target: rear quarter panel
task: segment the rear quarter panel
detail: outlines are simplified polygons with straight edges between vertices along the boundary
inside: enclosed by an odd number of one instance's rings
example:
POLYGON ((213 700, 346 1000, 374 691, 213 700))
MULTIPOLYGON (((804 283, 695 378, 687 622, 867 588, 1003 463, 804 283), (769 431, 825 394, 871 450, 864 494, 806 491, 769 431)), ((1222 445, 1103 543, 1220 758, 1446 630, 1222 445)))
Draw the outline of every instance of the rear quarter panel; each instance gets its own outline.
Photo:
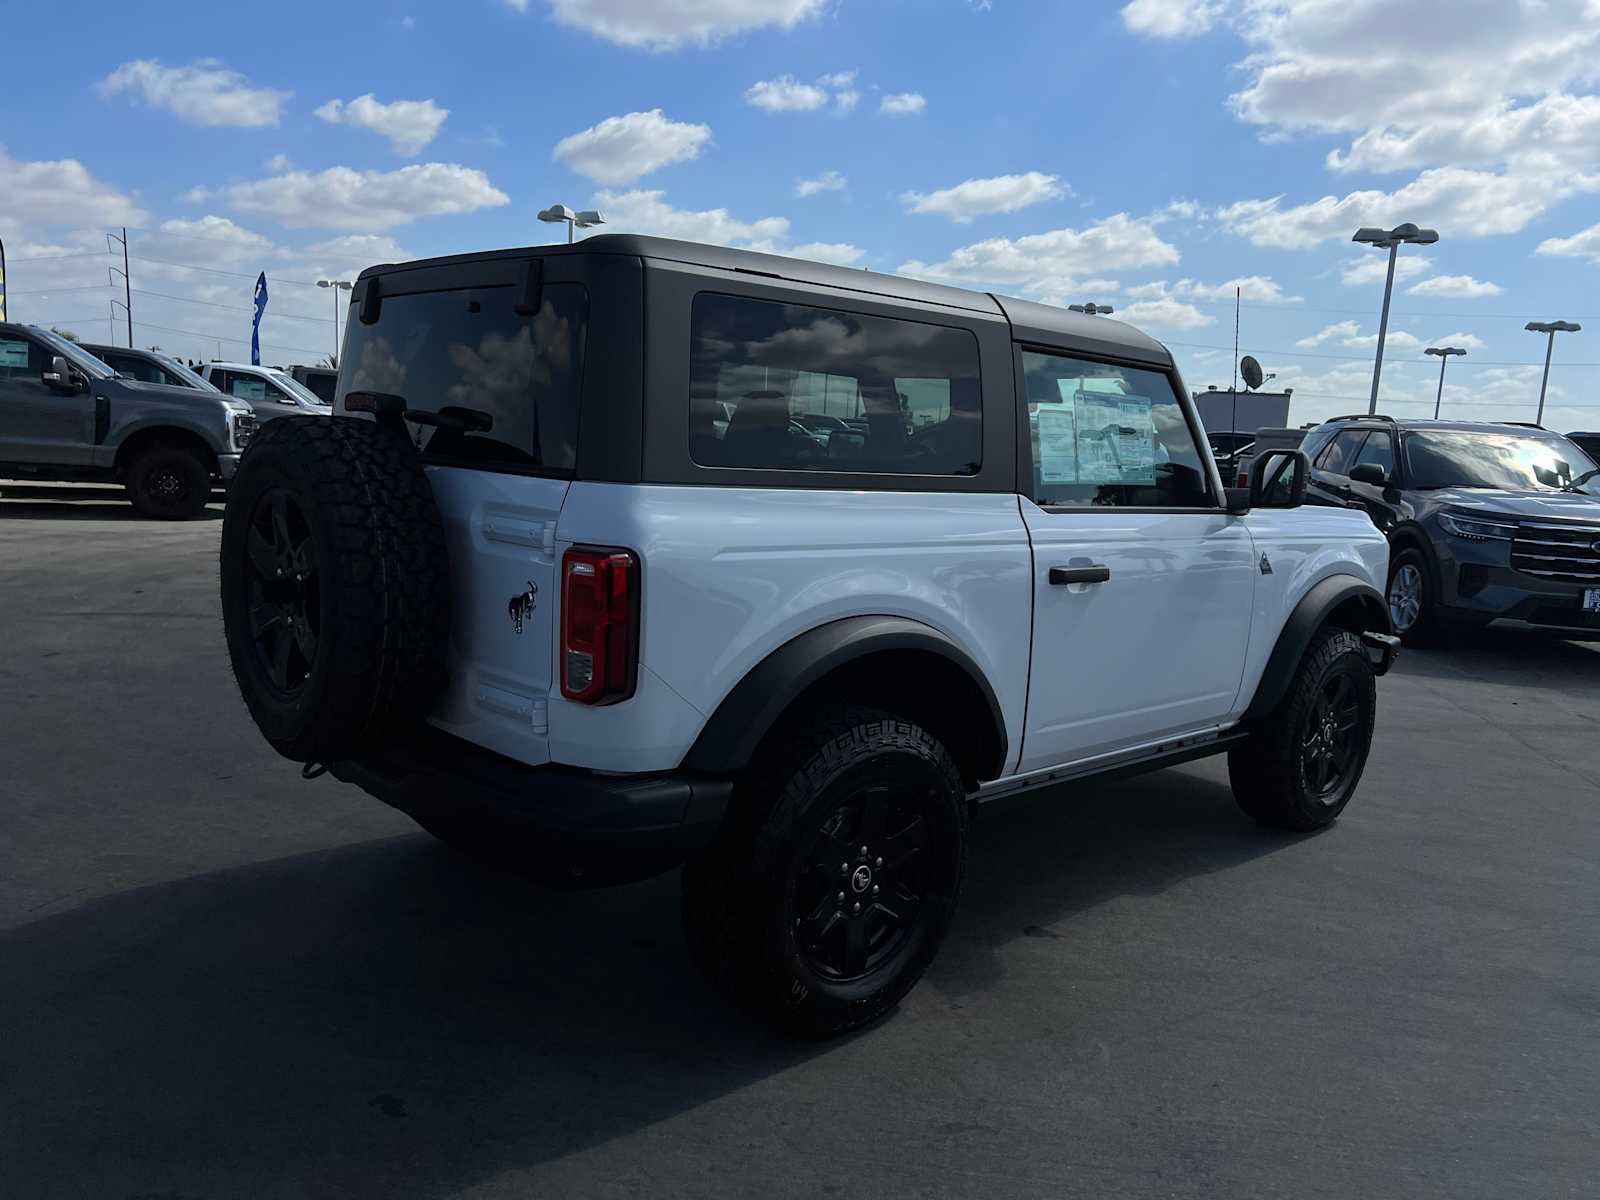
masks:
POLYGON ((1363 510, 1306 505, 1293 509, 1255 509, 1244 518, 1254 541, 1258 574, 1247 659, 1235 716, 1248 707, 1284 624, 1300 600, 1319 582, 1334 575, 1352 575, 1383 593, 1386 588, 1389 554, 1388 542, 1363 510), (1270 574, 1260 571, 1263 557, 1270 566, 1270 574))
POLYGON ((624 546, 642 558, 640 693, 625 703, 600 708, 571 704, 553 694, 550 713, 551 754, 554 761, 619 770, 667 769, 678 765, 709 715, 753 666, 789 640, 815 627, 852 615, 888 614, 922 621, 961 645, 985 673, 1000 703, 1012 749, 1019 747, 1028 675, 1032 570, 1027 537, 1014 495, 574 483, 558 523, 558 551, 576 543, 624 546), (642 719, 652 734, 644 745, 636 735, 642 719))

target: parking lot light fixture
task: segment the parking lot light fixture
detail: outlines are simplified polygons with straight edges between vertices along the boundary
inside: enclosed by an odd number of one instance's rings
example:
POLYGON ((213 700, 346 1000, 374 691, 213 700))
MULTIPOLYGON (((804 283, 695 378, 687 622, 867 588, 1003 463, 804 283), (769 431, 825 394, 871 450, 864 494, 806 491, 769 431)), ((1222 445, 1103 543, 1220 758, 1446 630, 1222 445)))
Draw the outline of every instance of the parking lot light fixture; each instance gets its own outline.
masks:
POLYGON ((563 204, 555 204, 537 213, 539 221, 555 224, 566 224, 568 234, 568 245, 574 241, 574 228, 586 228, 606 223, 603 215, 595 210, 576 211, 563 204))
POLYGON ((1428 245, 1436 243, 1440 237, 1436 230, 1422 228, 1408 222, 1387 230, 1371 227, 1361 227, 1352 237, 1353 242, 1371 245, 1390 250, 1372 380, 1369 414, 1375 414, 1398 247, 1403 244, 1428 245))
POLYGON ((1542 419, 1546 396, 1546 392, 1552 357, 1554 336, 1559 332, 1581 332, 1581 324, 1562 320, 1551 322, 1528 322, 1524 330, 1547 334, 1547 350, 1542 379, 1536 419, 1536 424, 1542 426, 1542 419))
POLYGON ((1115 311, 1111 305, 1099 305, 1093 302, 1083 304, 1073 304, 1068 306, 1070 311, 1092 315, 1109 315, 1115 311))
POLYGON ((318 279, 317 286, 331 289, 334 302, 334 316, 335 332, 334 355, 330 361, 336 364, 341 347, 339 321, 340 300, 339 291, 350 292, 353 287, 353 282, 345 280, 338 280, 318 279))
POLYGON ((1467 350, 1454 347, 1430 347, 1424 350, 1425 355, 1436 356, 1440 358, 1441 365, 1434 417, 1435 421, 1439 418, 1445 366, 1450 356, 1466 356, 1467 350))

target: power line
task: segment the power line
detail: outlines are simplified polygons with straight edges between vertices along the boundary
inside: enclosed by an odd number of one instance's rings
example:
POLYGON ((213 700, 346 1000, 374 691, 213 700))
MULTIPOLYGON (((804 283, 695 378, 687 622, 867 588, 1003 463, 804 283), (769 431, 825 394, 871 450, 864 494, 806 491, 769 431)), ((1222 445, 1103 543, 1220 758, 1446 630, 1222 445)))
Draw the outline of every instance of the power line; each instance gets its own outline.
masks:
MULTIPOLYGON (((133 294, 199 305, 223 311, 253 314, 254 308, 218 304, 205 300, 138 289, 133 289, 133 294)), ((267 314, 273 319, 289 319, 327 325, 328 317, 316 317, 282 313, 267 314)))
POLYGON ((96 257, 109 256, 109 251, 102 251, 84 252, 56 255, 10 259, 12 264, 55 261, 88 257, 96 257))
MULTIPOLYGON (((219 341, 234 344, 249 345, 249 339, 230 337, 213 333, 165 326, 142 321, 134 321, 135 326, 191 336, 213 342, 219 341)), ((319 357, 326 357, 328 353, 326 347, 319 349, 291 346, 283 344, 260 342, 263 347, 315 355, 319 357)))
MULTIPOLYGON (((239 278, 255 281, 258 273, 245 273, 209 267, 202 267, 184 263, 177 263, 166 260, 149 258, 141 255, 131 256, 135 261, 239 278)), ((268 273, 267 277, 270 282, 281 284, 291 284, 299 286, 317 287, 315 282, 288 279, 268 273)))
POLYGON ((60 294, 107 289, 115 285, 109 283, 102 284, 57 288, 34 289, 9 292, 11 296, 60 294))
MULTIPOLYGON (((1371 362, 1371 355, 1344 355, 1272 349, 1259 349, 1256 354, 1292 358, 1303 358, 1359 362, 1371 362)), ((1526 362, 1503 360, 1473 360, 1469 358, 1459 363, 1457 367, 1541 367, 1543 362, 1526 362)), ((1164 345, 1229 352, 1230 346, 1222 345, 1165 341, 1164 345)), ((1558 361, 1552 365, 1574 368, 1600 367, 1600 362, 1562 362, 1558 361)), ((1424 359, 1413 360, 1397 359, 1395 365, 1424 365, 1424 359)))

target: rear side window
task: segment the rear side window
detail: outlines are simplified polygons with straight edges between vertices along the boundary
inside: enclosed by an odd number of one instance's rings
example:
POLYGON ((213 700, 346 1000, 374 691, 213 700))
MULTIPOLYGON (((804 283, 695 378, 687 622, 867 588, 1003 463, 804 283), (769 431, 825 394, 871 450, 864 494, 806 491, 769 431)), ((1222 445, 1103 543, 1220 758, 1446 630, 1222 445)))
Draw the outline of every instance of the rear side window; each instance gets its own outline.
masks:
POLYGON ((1367 435, 1366 430, 1349 430, 1339 433, 1322 453, 1314 464, 1318 469, 1332 474, 1347 475, 1367 435))
POLYGON ((445 464, 568 473, 575 468, 579 405, 588 310, 587 291, 577 283, 545 284, 538 313, 518 315, 511 286, 384 295, 375 325, 350 324, 339 375, 339 400, 354 390, 403 396, 408 411, 435 414, 433 422, 407 424, 426 460, 445 464))
POLYGON ((779 470, 951 476, 976 474, 981 466, 981 392, 978 339, 970 331, 920 322, 704 292, 693 301, 691 325, 690 450, 700 466, 779 470))
POLYGON ((155 384, 167 384, 171 382, 160 367, 141 358, 131 356, 100 354, 101 360, 118 372, 139 381, 155 384))

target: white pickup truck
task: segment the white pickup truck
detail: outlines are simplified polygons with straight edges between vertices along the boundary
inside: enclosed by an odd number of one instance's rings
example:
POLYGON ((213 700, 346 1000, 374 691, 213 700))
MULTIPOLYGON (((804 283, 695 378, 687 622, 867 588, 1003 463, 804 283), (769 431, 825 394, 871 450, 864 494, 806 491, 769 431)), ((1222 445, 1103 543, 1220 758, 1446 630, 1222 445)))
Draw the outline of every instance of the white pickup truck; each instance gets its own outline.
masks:
POLYGON ((1308 470, 1295 450, 1258 456, 1249 489, 1225 489, 1168 350, 1130 327, 1024 301, 742 251, 630 236, 596 236, 576 245, 493 252, 370 268, 355 286, 333 419, 267 423, 240 464, 224 523, 221 574, 228 645, 242 694, 265 736, 285 755, 360 786, 447 840, 550 878, 587 884, 633 878, 681 864, 690 946, 718 986, 783 1029, 817 1036, 855 1026, 893 1007, 931 961, 957 909, 970 815, 992 797, 1225 752, 1239 805, 1263 824, 1307 831, 1333 822, 1358 786, 1375 724, 1375 683, 1396 653, 1383 594, 1389 547, 1362 511, 1300 506, 1308 470))

